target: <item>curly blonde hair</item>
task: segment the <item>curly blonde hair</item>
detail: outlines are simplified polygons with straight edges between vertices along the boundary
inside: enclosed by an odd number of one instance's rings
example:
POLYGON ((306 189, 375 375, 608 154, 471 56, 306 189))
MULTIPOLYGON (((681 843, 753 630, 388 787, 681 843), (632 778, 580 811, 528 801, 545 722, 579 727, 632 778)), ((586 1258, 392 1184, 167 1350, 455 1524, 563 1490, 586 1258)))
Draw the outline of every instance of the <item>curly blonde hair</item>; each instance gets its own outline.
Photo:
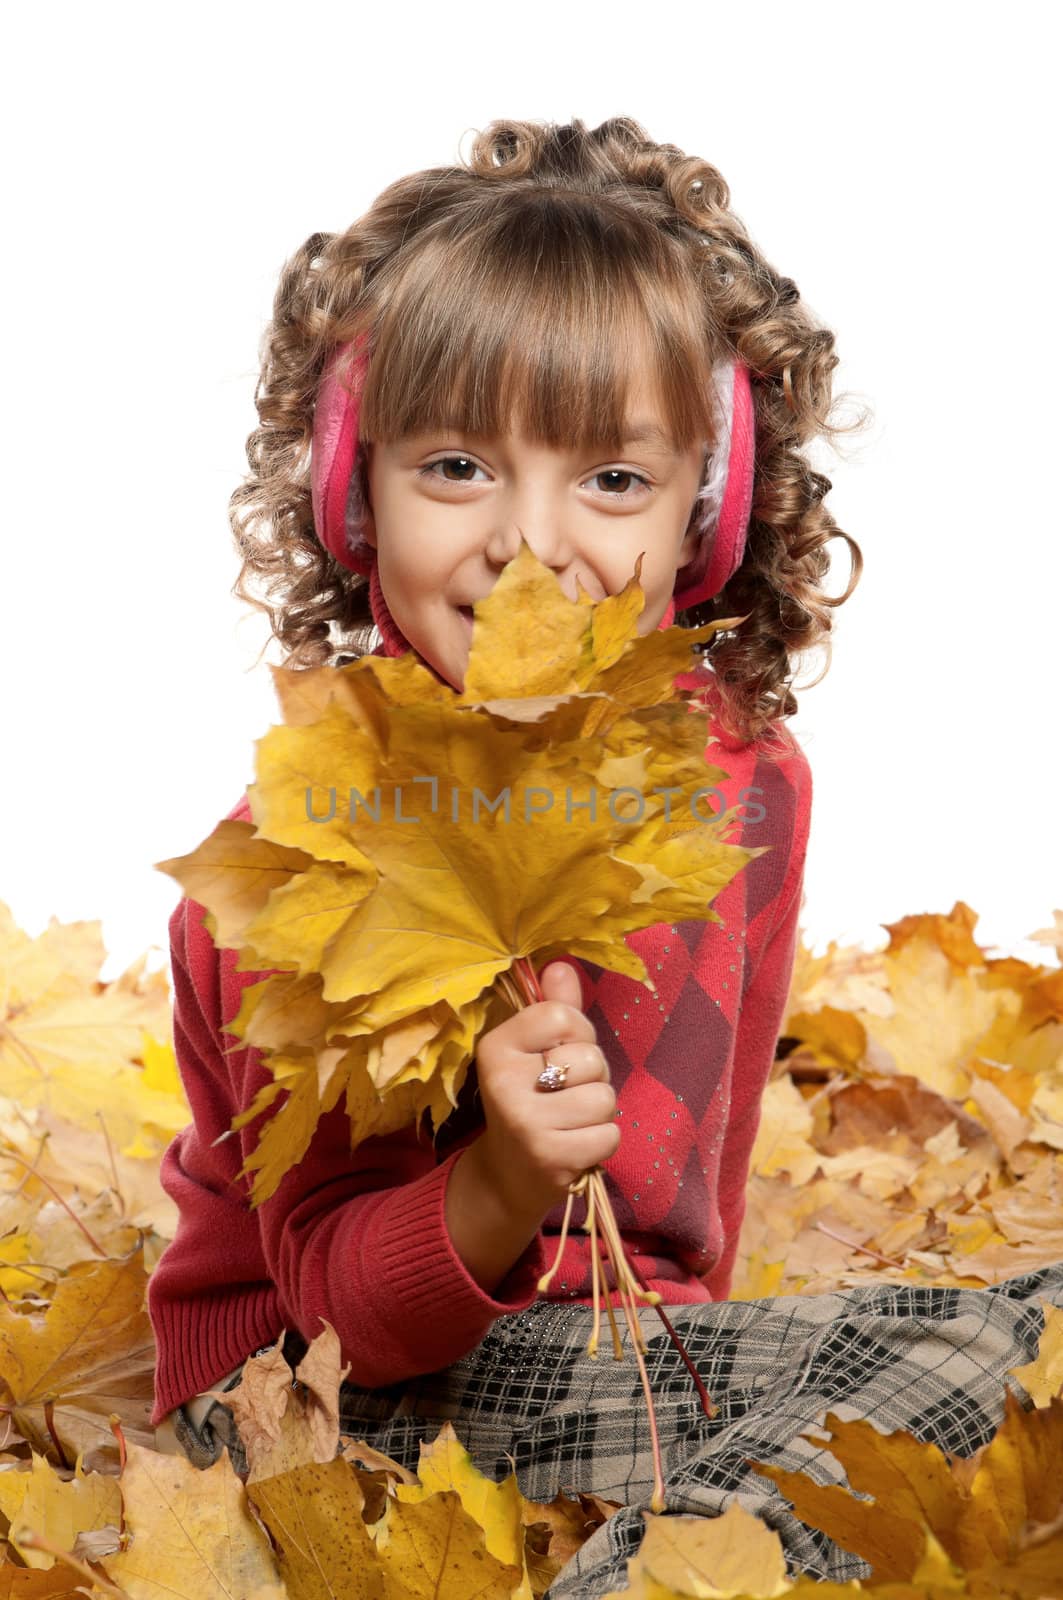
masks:
POLYGON ((360 404, 361 437, 389 442, 416 431, 456 426, 494 435, 513 426, 516 406, 527 433, 541 443, 586 448, 620 445, 629 378, 623 357, 647 331, 668 421, 678 447, 714 438, 709 391, 713 363, 726 357, 748 367, 755 409, 756 447, 751 518, 743 561, 719 594, 675 616, 682 627, 741 617, 702 647, 713 668, 715 711, 725 735, 745 744, 797 711, 791 657, 823 644, 829 668, 831 614, 854 590, 864 564, 859 547, 821 504, 832 485, 802 454, 811 439, 853 431, 831 423, 834 335, 811 317, 794 282, 773 270, 729 207, 729 188, 716 167, 669 144, 654 143, 634 119, 619 116, 596 126, 497 120, 478 133, 462 165, 428 169, 395 181, 345 233, 313 233, 285 264, 262 343, 255 403, 260 423, 246 441, 250 472, 230 500, 230 522, 243 565, 231 592, 265 613, 293 668, 357 658, 371 649, 374 629, 366 577, 339 564, 320 543, 313 524, 309 469, 315 398, 325 365, 337 346, 365 334, 372 352, 360 404), (830 538, 845 538, 853 555, 849 586, 838 598, 823 592, 830 538))

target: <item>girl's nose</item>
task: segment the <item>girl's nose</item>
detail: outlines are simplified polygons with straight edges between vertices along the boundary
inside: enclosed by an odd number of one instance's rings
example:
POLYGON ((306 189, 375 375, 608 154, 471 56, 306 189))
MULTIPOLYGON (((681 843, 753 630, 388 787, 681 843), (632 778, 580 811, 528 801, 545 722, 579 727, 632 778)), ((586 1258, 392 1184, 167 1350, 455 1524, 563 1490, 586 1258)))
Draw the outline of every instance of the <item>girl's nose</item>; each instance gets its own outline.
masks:
POLYGON ((565 531, 560 516, 544 513, 531 518, 525 516, 518 522, 511 520, 493 530, 487 548, 487 557, 501 568, 518 555, 522 535, 538 560, 559 575, 570 565, 573 553, 571 540, 565 531))

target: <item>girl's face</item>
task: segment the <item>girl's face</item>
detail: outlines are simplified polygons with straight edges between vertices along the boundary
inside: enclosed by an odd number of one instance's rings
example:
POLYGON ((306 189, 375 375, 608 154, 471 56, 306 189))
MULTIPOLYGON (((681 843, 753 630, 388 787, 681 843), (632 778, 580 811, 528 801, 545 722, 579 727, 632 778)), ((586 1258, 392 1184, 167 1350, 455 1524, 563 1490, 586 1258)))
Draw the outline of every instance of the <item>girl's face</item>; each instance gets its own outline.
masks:
POLYGON ((490 594, 504 566, 518 554, 521 533, 539 560, 553 571, 569 600, 578 599, 576 577, 595 600, 620 592, 632 577, 639 552, 645 552, 639 581, 646 597, 637 632, 644 636, 657 627, 672 595, 676 571, 693 556, 697 537, 687 530, 704 463, 701 442, 676 453, 650 387, 632 384, 623 453, 613 456, 539 445, 513 434, 487 438, 448 429, 387 444, 369 442, 367 468, 370 508, 364 529, 367 542, 376 549, 380 585, 391 615, 415 651, 459 692, 470 654, 473 603, 490 594), (647 428, 661 430, 661 436, 635 437, 647 428))

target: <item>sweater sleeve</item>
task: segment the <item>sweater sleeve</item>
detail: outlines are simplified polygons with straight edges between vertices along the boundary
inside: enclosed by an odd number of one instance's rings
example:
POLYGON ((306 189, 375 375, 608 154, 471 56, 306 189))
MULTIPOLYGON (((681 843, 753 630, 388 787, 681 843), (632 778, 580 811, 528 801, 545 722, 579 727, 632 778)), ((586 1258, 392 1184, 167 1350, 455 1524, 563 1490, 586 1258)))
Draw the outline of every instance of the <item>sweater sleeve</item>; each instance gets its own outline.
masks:
MULTIPOLYGON (((349 1383, 368 1388, 381 1387, 451 1365, 481 1340, 497 1317, 524 1309, 537 1298, 537 1281, 547 1266, 541 1229, 491 1295, 478 1286, 453 1246, 444 1217, 448 1179, 468 1140, 440 1160, 429 1135, 412 1125, 395 1133, 366 1139, 352 1152, 344 1096, 319 1120, 303 1158, 287 1172, 273 1195, 250 1212, 267 1274, 276 1286, 281 1313, 308 1341, 318 1336, 326 1318, 337 1332, 349 1383)), ((241 1045, 225 1057, 228 1079, 236 1089, 230 1115, 249 1103, 262 1083, 273 1081, 256 1048, 241 1045)), ((236 974, 236 952, 218 951, 202 925, 194 936, 211 944, 213 964, 220 965, 224 1016, 231 1021, 236 1009, 230 998, 234 984, 258 980, 262 973, 236 974)), ((233 1148, 234 1170, 256 1145, 263 1127, 285 1099, 283 1092, 272 1105, 221 1146, 233 1148)), ((189 1020, 190 1048, 217 1057, 224 1048, 199 1008, 189 1020)), ((190 904, 190 923, 199 921, 202 909, 190 904)), ((253 1174, 240 1179, 249 1197, 253 1174)))
MULTIPOLYGON (((227 1064, 205 1017, 189 963, 189 901, 181 899, 169 919, 173 1044, 178 1067, 193 1119, 176 1134, 162 1155, 160 1184, 177 1209, 177 1226, 148 1279, 147 1304, 156 1343, 155 1400, 151 1421, 155 1425, 177 1404, 209 1387, 263 1343, 273 1341, 281 1325, 275 1289, 264 1271, 257 1226, 235 1177, 240 1159, 236 1139, 223 1139, 235 1113, 227 1064)), ((190 936, 210 940, 203 929, 190 936)))
POLYGON ((730 1293, 741 1227, 745 1214, 751 1155, 761 1117, 763 1095, 774 1064, 777 1043, 785 1017, 795 961, 802 899, 811 802, 811 778, 806 764, 804 771, 806 785, 798 815, 798 831, 780 901, 785 909, 767 939, 743 997, 736 1028, 730 1105, 722 1141, 718 1195, 723 1244, 720 1256, 704 1280, 713 1300, 726 1300, 730 1293))

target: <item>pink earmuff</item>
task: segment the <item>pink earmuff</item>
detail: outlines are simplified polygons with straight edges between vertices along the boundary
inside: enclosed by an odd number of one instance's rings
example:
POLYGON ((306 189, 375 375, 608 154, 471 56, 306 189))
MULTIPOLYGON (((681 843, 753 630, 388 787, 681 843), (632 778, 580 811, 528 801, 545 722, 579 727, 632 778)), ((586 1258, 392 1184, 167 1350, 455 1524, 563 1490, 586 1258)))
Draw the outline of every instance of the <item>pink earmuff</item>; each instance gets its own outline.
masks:
MULTIPOLYGON (((695 557, 677 573, 670 612, 697 604, 720 591, 742 560, 751 509, 755 441, 754 412, 748 369, 740 362, 721 361, 713 371, 718 443, 714 451, 706 450, 706 465, 693 517, 701 537, 695 557)), ((358 436, 359 401, 368 359, 353 341, 340 346, 326 368, 316 399, 311 455, 312 509, 316 532, 322 544, 338 562, 375 580, 375 550, 361 537, 362 499, 362 450, 358 436)))

